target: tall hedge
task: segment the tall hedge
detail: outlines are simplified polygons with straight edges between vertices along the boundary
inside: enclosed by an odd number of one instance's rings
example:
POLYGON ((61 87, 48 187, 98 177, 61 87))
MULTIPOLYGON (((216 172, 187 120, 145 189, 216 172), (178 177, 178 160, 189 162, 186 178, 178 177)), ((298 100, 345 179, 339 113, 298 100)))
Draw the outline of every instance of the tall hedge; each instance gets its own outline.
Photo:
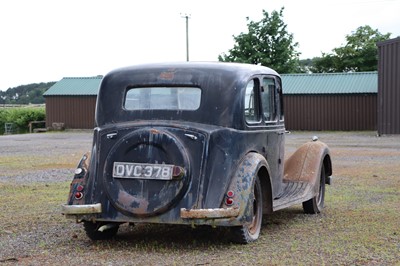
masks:
POLYGON ((15 133, 24 133, 29 132, 29 122, 34 121, 45 121, 45 107, 23 107, 21 108, 0 108, 0 134, 4 134, 5 128, 5 123, 13 123, 13 129, 15 133))

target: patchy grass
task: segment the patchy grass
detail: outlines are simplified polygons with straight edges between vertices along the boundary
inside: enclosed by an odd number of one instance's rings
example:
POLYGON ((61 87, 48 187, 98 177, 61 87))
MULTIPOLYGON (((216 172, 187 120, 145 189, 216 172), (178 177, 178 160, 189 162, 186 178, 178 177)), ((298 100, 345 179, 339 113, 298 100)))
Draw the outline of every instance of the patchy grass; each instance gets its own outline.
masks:
MULTIPOLYGON (((62 264, 133 265, 395 265, 400 263, 400 180, 398 176, 400 169, 400 145, 397 137, 380 139, 378 144, 370 142, 376 138, 364 132, 350 141, 343 137, 352 136, 348 133, 323 133, 325 139, 331 147, 334 171, 333 186, 327 187, 324 212, 319 215, 304 215, 301 206, 297 206, 277 212, 265 218, 260 239, 255 243, 247 245, 238 245, 230 243, 227 239, 227 232, 224 228, 214 229, 207 227, 192 228, 187 226, 155 225, 139 224, 133 227, 126 225, 122 226, 116 238, 108 241, 91 242, 85 235, 82 226, 64 218, 60 213, 60 205, 66 201, 70 182, 32 182, 24 184, 9 182, 0 183, 0 246, 0 261, 12 265, 16 262, 20 265, 62 264)), ((41 156, 33 159, 38 168, 43 170, 66 166, 75 165, 80 156, 69 161, 67 157, 47 158, 41 156)), ((305 133, 295 133, 287 142, 288 146, 293 149, 303 142, 305 133)), ((31 169, 18 164, 21 160, 14 158, 10 155, 4 165, 15 163, 16 168, 31 169)))
POLYGON ((57 169, 67 169, 76 167, 77 164, 82 155, 81 154, 67 155, 54 157, 43 155, 37 155, 33 156, 28 154, 24 155, 12 156, 0 156, 0 170, 4 176, 13 176, 19 174, 30 173, 28 172, 38 170, 57 169))
POLYGON ((0 213, 1 228, 0 229, 0 236, 6 233, 17 233, 22 231, 26 231, 51 221, 59 221, 59 207, 62 201, 66 201, 67 195, 64 191, 68 191, 69 183, 60 183, 56 182, 47 184, 43 183, 36 183, 24 185, 20 185, 7 183, 0 183, 0 193, 2 210, 0 213))

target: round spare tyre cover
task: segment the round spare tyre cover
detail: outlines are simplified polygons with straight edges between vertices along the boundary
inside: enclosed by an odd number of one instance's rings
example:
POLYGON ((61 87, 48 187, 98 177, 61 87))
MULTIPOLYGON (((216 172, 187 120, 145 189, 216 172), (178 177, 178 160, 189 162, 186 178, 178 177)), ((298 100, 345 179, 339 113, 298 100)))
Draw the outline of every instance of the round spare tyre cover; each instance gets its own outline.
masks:
POLYGON ((190 182, 190 164, 189 159, 184 147, 177 138, 171 133, 164 130, 160 130, 152 128, 147 128, 134 131, 124 136, 113 146, 106 159, 103 175, 105 189, 108 197, 113 206, 121 212, 128 216, 145 217, 157 215, 165 212, 178 203, 188 189, 190 182), (143 165, 153 167, 158 167, 165 165, 173 165, 174 176, 172 179, 164 180, 154 177, 146 178, 138 178, 130 176, 119 177, 115 175, 115 164, 119 164, 119 167, 126 167, 126 171, 132 173, 133 169, 137 170, 136 165, 143 165))

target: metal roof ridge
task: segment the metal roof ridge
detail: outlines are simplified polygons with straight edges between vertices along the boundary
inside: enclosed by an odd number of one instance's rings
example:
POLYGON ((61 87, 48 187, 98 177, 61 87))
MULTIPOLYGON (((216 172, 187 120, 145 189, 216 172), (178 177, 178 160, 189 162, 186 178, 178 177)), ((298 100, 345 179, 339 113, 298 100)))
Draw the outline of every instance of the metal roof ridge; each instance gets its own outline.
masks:
POLYGON ((101 79, 104 77, 101 75, 97 75, 99 76, 85 77, 64 77, 61 79, 101 79))
POLYGON ((281 76, 325 76, 332 75, 330 76, 337 75, 352 75, 371 74, 376 74, 379 72, 377 71, 364 71, 360 72, 343 72, 325 73, 295 73, 285 74, 281 74, 281 76))

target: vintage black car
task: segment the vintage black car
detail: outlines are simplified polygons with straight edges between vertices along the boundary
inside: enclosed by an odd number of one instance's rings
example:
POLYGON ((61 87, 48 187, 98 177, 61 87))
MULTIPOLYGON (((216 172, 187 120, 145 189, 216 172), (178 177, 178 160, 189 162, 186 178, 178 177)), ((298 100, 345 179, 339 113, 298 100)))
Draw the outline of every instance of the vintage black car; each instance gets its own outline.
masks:
POLYGON ((233 242, 247 243, 258 239, 262 222, 262 215, 302 202, 305 213, 319 213, 324 204, 325 184, 329 184, 332 171, 330 154, 327 145, 315 139, 303 145, 284 162, 285 125, 284 121, 281 77, 273 70, 262 66, 232 63, 213 63, 185 62, 141 65, 114 70, 104 77, 99 88, 96 111, 96 126, 94 130, 92 151, 84 155, 75 172, 67 204, 62 206, 62 212, 68 217, 83 223, 87 235, 92 239, 105 239, 114 236, 122 223, 156 223, 221 226, 229 227, 233 242))

